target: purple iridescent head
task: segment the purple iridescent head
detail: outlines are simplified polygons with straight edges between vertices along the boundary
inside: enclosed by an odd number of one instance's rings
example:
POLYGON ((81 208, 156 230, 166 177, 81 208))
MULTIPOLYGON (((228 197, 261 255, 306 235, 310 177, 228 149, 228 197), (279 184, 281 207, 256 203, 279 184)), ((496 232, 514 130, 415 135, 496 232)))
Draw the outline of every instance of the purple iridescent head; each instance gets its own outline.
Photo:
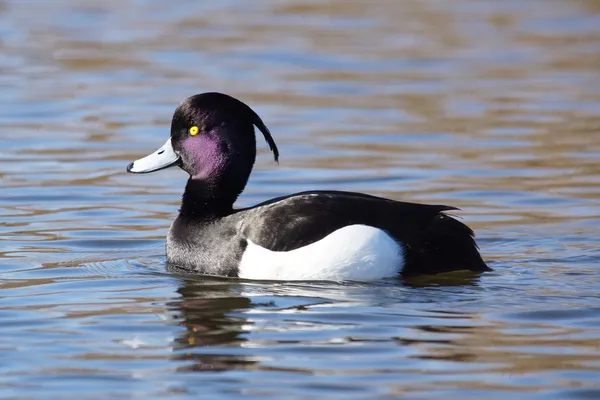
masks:
POLYGON ((188 98, 179 105, 175 111, 172 121, 170 138, 162 147, 152 154, 129 164, 126 171, 134 173, 147 173, 177 165, 189 174, 191 180, 202 181, 208 185, 228 187, 239 194, 246 184, 255 160, 256 150, 255 126, 262 132, 277 162, 278 158, 278 149, 268 129, 258 115, 246 104, 228 95, 213 92, 195 95, 188 98))

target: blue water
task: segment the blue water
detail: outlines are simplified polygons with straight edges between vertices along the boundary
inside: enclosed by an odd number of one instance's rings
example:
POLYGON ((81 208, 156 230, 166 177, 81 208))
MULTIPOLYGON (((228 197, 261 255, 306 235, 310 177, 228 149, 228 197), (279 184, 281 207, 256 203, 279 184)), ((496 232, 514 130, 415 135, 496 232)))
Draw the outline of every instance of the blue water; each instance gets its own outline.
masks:
POLYGON ((250 398, 453 398, 594 399, 600 397, 600 235, 600 8, 593 0, 471 1, 233 1, 216 2, 40 1, 0 1, 0 398, 225 398, 243 395, 250 398), (143 177, 125 174, 126 164, 158 148, 167 139, 173 110, 186 96, 205 91, 224 91, 250 104, 270 127, 282 154, 277 166, 261 141, 255 171, 238 205, 249 205, 276 196, 309 189, 355 190, 402 200, 460 206, 460 217, 476 230, 482 254, 495 271, 477 278, 463 273, 421 278, 407 283, 391 280, 367 284, 269 283, 173 275, 165 269, 164 238, 177 210, 186 175, 172 169, 143 177))

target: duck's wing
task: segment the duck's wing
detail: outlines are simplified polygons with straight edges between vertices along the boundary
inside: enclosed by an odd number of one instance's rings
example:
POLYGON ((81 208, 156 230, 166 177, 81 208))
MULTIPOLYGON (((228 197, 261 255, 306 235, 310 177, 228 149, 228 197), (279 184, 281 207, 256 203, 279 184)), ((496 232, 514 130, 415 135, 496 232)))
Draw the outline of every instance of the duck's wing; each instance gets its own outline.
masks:
POLYGON ((358 193, 334 191, 311 191, 274 199, 250 208, 239 210, 236 217, 241 219, 241 233, 255 244, 273 251, 290 251, 312 244, 344 226, 353 225, 367 225, 383 230, 404 247, 406 257, 403 275, 411 275, 465 269, 476 271, 486 271, 490 270, 481 258, 471 229, 462 223, 444 214, 444 211, 456 210, 456 208, 442 205, 428 205, 396 201, 358 193))

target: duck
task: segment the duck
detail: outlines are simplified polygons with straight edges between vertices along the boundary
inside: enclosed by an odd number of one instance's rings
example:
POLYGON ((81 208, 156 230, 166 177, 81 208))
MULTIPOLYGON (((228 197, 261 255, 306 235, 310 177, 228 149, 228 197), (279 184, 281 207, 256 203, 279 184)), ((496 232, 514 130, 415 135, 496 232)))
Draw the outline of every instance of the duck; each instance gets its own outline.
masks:
POLYGON ((296 281, 367 281, 391 278, 403 278, 462 270, 479 273, 491 270, 482 259, 471 228, 446 213, 459 209, 451 206, 411 203, 355 192, 327 190, 306 191, 270 199, 250 207, 235 207, 234 203, 245 188, 255 163, 257 148, 255 128, 263 134, 276 163, 279 159, 279 151, 270 131, 258 114, 242 101, 223 93, 210 92, 189 96, 174 110, 169 139, 154 153, 130 163, 126 169, 129 173, 146 174, 177 166, 189 175, 182 197, 179 213, 170 226, 166 240, 166 263, 188 273, 255 280, 296 281))

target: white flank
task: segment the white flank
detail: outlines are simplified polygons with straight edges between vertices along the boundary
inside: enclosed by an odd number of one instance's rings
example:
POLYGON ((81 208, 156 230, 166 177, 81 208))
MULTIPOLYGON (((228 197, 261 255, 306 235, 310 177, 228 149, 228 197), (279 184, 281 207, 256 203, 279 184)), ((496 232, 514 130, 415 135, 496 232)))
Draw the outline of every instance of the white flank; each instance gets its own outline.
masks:
POLYGON ((403 266, 404 260, 404 252, 403 247, 390 237, 387 233, 380 229, 364 225, 350 225, 337 230, 317 242, 291 251, 283 252, 272 251, 248 241, 248 245, 242 257, 239 269, 239 277, 244 279, 267 280, 331 280, 335 281, 352 280, 361 281, 379 279, 398 276, 403 266))

